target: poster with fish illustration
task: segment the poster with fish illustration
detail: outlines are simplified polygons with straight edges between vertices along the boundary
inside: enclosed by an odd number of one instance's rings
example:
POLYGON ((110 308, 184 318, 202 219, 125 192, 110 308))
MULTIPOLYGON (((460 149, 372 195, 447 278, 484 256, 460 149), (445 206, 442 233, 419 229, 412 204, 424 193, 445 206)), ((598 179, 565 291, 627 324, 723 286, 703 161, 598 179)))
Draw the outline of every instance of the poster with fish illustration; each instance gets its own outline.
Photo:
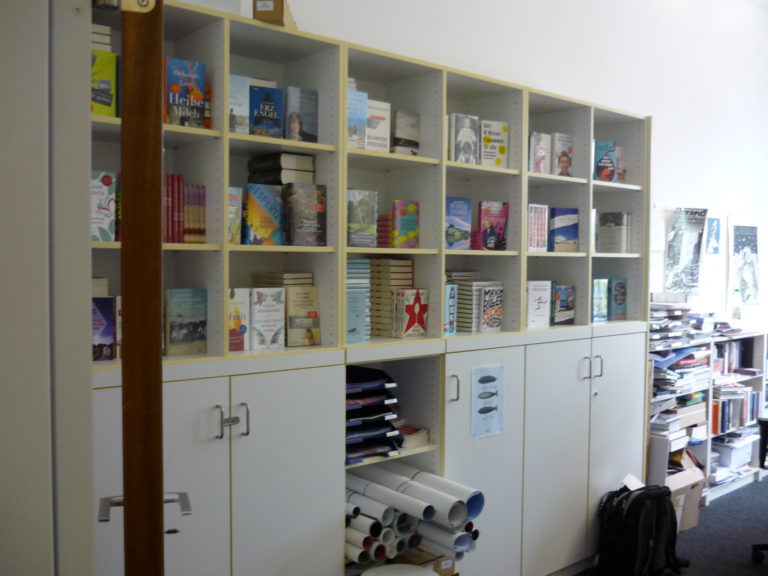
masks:
POLYGON ((504 368, 502 364, 478 366, 472 368, 471 423, 471 438, 479 438, 499 434, 503 431, 504 381, 504 368))

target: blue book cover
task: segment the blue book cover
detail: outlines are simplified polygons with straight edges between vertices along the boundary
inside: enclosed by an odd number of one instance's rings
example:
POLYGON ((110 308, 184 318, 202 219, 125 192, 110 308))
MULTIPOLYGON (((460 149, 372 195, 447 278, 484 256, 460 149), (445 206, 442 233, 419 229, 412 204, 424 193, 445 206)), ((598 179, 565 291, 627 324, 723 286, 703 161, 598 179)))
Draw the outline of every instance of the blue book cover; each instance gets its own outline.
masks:
POLYGON ((615 141, 595 140, 594 145, 594 172, 593 177, 595 180, 607 182, 618 182, 618 172, 617 167, 618 159, 615 141))
POLYGON ((349 90, 347 100, 347 146, 351 148, 364 149, 366 140, 366 130, 368 115, 368 93, 354 90, 349 90))
POLYGON ((627 288, 626 279, 622 278, 612 278, 608 280, 608 303, 607 320, 627 320, 627 288))
POLYGON ((207 349, 207 290, 203 288, 176 288, 166 290, 165 315, 165 355, 205 354, 207 349))
POLYGON ((243 216, 241 228, 241 240, 243 245, 283 245, 283 206, 281 186, 262 184, 248 183, 243 196, 243 216))
POLYGON ((234 133, 249 134, 250 91, 251 83, 251 78, 246 76, 230 74, 229 90, 229 131, 234 133))
POLYGON ((165 122, 172 125, 186 126, 204 129, 206 68, 203 62, 173 58, 166 58, 165 83, 165 122))
POLYGON ((444 337, 453 337, 457 335, 457 317, 458 295, 458 284, 444 284, 444 313, 443 317, 444 337))
POLYGON ((553 252, 579 252, 578 208, 550 207, 550 222, 548 240, 548 251, 553 252))
POLYGON ((455 250, 470 250, 472 221, 472 199, 460 197, 446 197, 446 218, 445 241, 445 248, 455 250))
POLYGON ((115 321, 116 321, 114 297, 92 297, 92 341, 93 361, 113 360, 116 358, 115 349, 115 321))
POLYGON ((575 286, 571 285, 562 285, 556 284, 553 291, 554 297, 552 325, 574 324, 575 320, 575 286))
POLYGON ((318 92, 314 90, 287 85, 285 93, 285 111, 286 115, 285 126, 285 139, 309 142, 318 142, 318 113, 319 99, 318 92))
POLYGON ((250 134, 255 135, 282 138, 284 129, 284 90, 277 88, 258 86, 250 86, 250 134))
POLYGON ((346 344, 358 344, 370 341, 371 333, 370 310, 370 287, 348 286, 347 291, 347 324, 346 328, 347 332, 346 344))
POLYGON ((608 298, 609 280, 606 278, 593 278, 592 297, 592 322, 603 322, 608 320, 608 298))

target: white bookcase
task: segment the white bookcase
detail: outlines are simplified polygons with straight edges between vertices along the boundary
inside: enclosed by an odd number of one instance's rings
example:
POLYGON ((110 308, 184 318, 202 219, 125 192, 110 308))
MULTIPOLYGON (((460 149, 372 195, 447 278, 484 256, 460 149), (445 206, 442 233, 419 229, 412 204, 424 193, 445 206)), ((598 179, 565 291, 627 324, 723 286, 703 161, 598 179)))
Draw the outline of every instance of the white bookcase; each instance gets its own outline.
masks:
MULTIPOLYGON (((649 118, 616 111, 481 76, 185 4, 165 0, 165 55, 204 61, 213 96, 211 129, 164 126, 164 169, 207 187, 207 237, 202 244, 166 244, 163 248, 163 281, 166 288, 205 287, 208 292, 208 344, 205 356, 166 358, 162 376, 169 391, 201 398, 198 408, 185 404, 192 422, 219 410, 222 417, 243 417, 242 403, 249 404, 253 430, 262 430, 263 439, 239 437, 240 429, 228 428, 229 455, 224 457, 223 484, 231 507, 222 512, 231 532, 210 539, 231 552, 231 574, 254 570, 276 576, 305 573, 338 576, 343 568, 343 440, 340 432, 345 364, 362 364, 383 368, 398 380, 402 413, 430 428, 432 444, 402 457, 429 470, 482 486, 495 472, 497 440, 468 440, 464 426, 469 417, 469 402, 451 402, 453 377, 483 363, 507 363, 508 427, 503 434, 516 442, 503 461, 498 481, 487 481, 488 498, 502 500, 508 481, 517 503, 488 503, 510 514, 488 513, 488 547, 481 541, 471 565, 490 567, 510 549, 518 551, 503 564, 509 574, 525 574, 536 566, 559 571, 591 554, 586 528, 585 510, 594 505, 595 491, 617 486, 624 474, 600 464, 612 452, 588 434, 588 425, 600 423, 591 390, 603 375, 589 369, 578 383, 579 354, 562 385, 576 378, 580 390, 564 389, 557 404, 550 403, 547 345, 555 352, 576 348, 587 358, 609 354, 615 380, 618 356, 645 359, 646 348, 635 346, 634 335, 647 332, 648 191, 649 118), (313 247, 229 245, 226 234, 228 187, 246 185, 250 156, 280 151, 313 154, 317 183, 327 185, 327 246, 313 247), (251 271, 312 270, 321 297, 321 345, 270 353, 228 351, 226 295, 229 288, 249 286, 251 271), (414 341, 376 337, 366 344, 346 345, 345 273, 350 258, 412 258, 416 286, 430 290, 427 338, 414 341), (319 93, 318 143, 308 143, 228 132, 229 74, 245 75, 312 89, 319 93), (420 115, 420 148, 417 156, 348 148, 346 118, 348 76, 372 98, 420 115), (347 188, 377 189, 380 214, 395 199, 413 199, 420 203, 420 245, 414 249, 347 248, 347 188), (443 336, 443 285, 447 270, 474 269, 504 284, 504 313, 501 333, 443 336), (544 455, 523 449, 522 428, 556 448, 560 441, 551 428, 570 418, 578 423, 582 448, 569 451, 583 483, 571 486, 577 509, 570 524, 560 522, 559 515, 531 509, 524 525, 523 510, 552 478, 544 455), (451 195, 509 203, 506 251, 451 250, 445 244, 445 198, 451 195), (448 159, 447 115, 459 112, 509 123, 507 168, 463 164, 448 159), (527 207, 530 202, 579 208, 579 250, 573 254, 527 252, 527 207), (575 325, 526 331, 526 280, 554 280, 577 287, 575 325), (573 177, 534 174, 527 169, 530 131, 561 132, 574 136, 573 177), (632 213, 631 251, 619 254, 595 253, 591 240, 594 208, 632 213), (592 324, 591 280, 598 277, 627 278, 628 321, 592 324), (264 509, 278 515, 282 501, 280 468, 291 474, 292 497, 304 507, 319 498, 298 541, 289 532, 302 515, 295 509, 281 519, 276 541, 252 545, 264 509), (628 175, 623 183, 601 183, 592 178, 592 140, 613 139, 625 148, 628 175), (558 526, 579 541, 566 555, 546 557, 546 542, 558 526), (291 540, 306 543, 292 565, 283 562, 291 540), (303 455, 295 426, 308 426, 303 455), (322 468, 322 489, 315 493, 310 479, 322 468), (461 461, 470 449, 475 454, 471 471, 461 461), (213 402, 209 382, 223 398, 213 402), (599 485, 588 480, 600 470, 599 485), (578 395, 578 411, 568 398, 578 395), (312 430, 323 429, 322 443, 312 430)), ((92 116, 92 169, 120 170, 120 120, 92 116)), ((108 277, 112 296, 121 293, 120 243, 93 243, 92 275, 108 277)), ((94 364, 93 385, 96 398, 120 386, 120 361, 94 364)), ((633 433, 629 448, 624 434, 614 434, 632 465, 641 460, 644 442, 633 433)), ((645 389, 644 362, 631 362, 630 396, 645 389)), ((102 447, 96 456, 97 491, 113 474, 102 447)), ((94 11, 94 20, 114 26, 115 47, 119 50, 119 18, 94 11)), ((180 441, 177 429, 164 449, 173 455, 177 444, 189 455, 195 444, 180 441)), ((624 397, 608 393, 599 410, 608 413, 615 404, 627 408, 624 397)), ((96 416, 95 435, 113 420, 96 416)), ((201 443, 213 442, 212 432, 197 432, 201 443)), ((195 574, 193 565, 178 573, 195 574)), ((634 409, 642 415, 642 401, 634 409)))

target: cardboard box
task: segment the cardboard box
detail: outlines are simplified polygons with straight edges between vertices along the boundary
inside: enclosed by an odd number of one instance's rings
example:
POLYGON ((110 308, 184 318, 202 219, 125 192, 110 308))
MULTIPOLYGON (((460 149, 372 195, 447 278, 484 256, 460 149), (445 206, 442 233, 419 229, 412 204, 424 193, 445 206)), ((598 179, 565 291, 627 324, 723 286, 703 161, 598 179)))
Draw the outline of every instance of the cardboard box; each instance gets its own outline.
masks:
POLYGON ((253 18, 273 24, 284 25, 284 0, 253 0, 253 18))
POLYGON ((667 477, 665 484, 671 489, 671 499, 676 511, 678 524, 678 532, 697 526, 699 517, 699 510, 704 484, 704 474, 697 468, 691 468, 667 477))
POLYGON ((454 576, 455 572, 455 560, 438 554, 424 547, 412 548, 397 556, 393 561, 395 563, 402 563, 415 565, 429 569, 439 576, 454 576))

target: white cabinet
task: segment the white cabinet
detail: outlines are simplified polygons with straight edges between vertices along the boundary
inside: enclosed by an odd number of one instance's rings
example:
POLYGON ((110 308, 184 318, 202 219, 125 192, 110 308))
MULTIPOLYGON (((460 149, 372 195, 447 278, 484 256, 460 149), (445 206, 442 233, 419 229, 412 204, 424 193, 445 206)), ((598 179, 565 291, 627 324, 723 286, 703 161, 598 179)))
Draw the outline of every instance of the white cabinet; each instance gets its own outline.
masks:
POLYGON ((237 429, 232 429, 232 485, 233 575, 240 576, 259 574, 274 576, 294 576, 298 574, 312 574, 318 576, 339 576, 343 571, 344 434, 345 376, 343 365, 320 368, 232 377, 232 408, 242 419, 237 429), (250 411, 250 431, 247 427, 242 403, 246 403, 250 411))
POLYGON ((548 574, 582 560, 596 551, 596 512, 600 497, 608 490, 617 488, 628 472, 642 479, 643 431, 643 412, 637 408, 643 405, 644 385, 645 333, 637 333, 536 344, 526 347, 525 435, 523 521, 523 575, 548 574))
POLYGON ((525 363, 524 347, 520 346, 446 355, 444 458, 444 476, 483 491, 487 504, 476 524, 483 535, 476 550, 465 556, 459 567, 462 573, 519 576, 520 568, 523 462, 523 407, 525 363), (503 429, 500 434, 479 438, 472 438, 471 430, 472 408, 472 368, 489 365, 502 365, 504 375, 503 402, 500 408, 503 418, 503 429))

